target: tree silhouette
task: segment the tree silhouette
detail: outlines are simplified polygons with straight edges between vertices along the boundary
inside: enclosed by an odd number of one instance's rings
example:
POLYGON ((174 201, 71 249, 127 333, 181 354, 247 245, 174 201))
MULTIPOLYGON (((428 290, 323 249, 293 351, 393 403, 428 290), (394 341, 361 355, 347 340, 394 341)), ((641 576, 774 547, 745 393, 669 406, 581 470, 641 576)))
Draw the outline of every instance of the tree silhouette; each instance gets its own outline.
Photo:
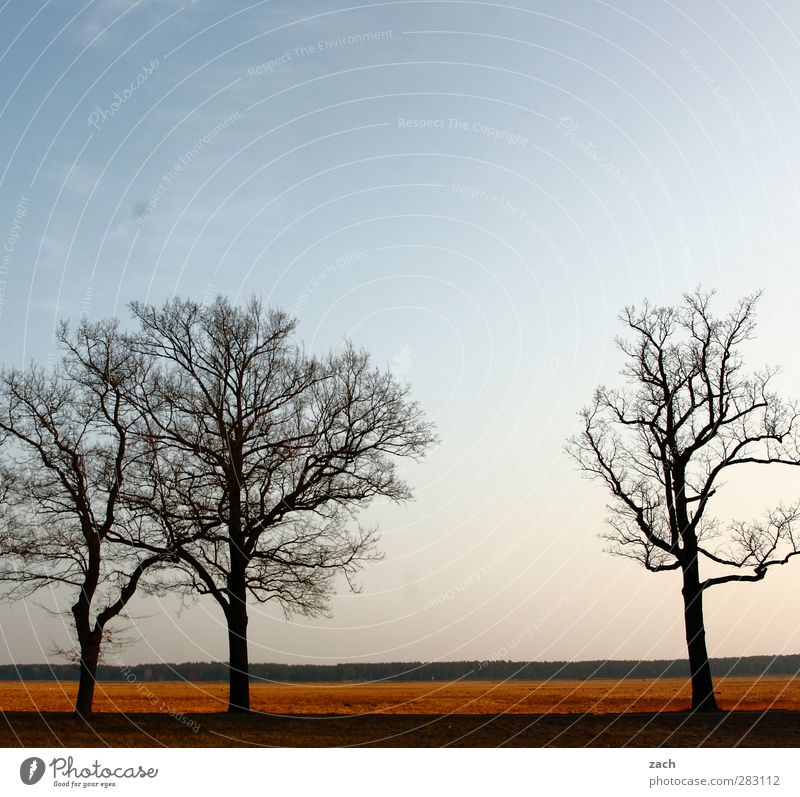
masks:
POLYGON ((581 412, 582 431, 568 442, 567 449, 584 473, 603 482, 611 495, 607 535, 612 553, 635 559, 652 572, 677 570, 681 573, 686 637, 692 685, 692 707, 696 710, 717 710, 707 652, 702 596, 708 588, 728 583, 761 581, 771 567, 784 564, 799 552, 796 526, 798 506, 775 508, 763 520, 730 523, 726 529, 707 511, 725 470, 744 465, 798 464, 798 405, 780 399, 771 388, 778 370, 772 367, 747 375, 739 348, 753 337, 758 293, 740 300, 728 316, 716 319, 710 312, 711 295, 696 290, 679 307, 628 307, 621 316, 628 337, 616 341, 626 360, 622 373, 629 384, 621 389, 598 387, 590 405, 581 412), (705 561, 721 574, 702 578, 700 561, 705 561), (722 534, 727 541, 711 550, 709 543, 722 534))
POLYGON ((141 355, 160 363, 135 397, 146 426, 151 454, 139 461, 144 473, 127 499, 139 519, 138 527, 119 540, 152 554, 174 551, 180 566, 173 586, 213 597, 224 613, 228 630, 230 687, 229 712, 249 711, 248 599, 277 602, 285 611, 311 615, 325 611, 337 574, 343 574, 353 587, 352 577, 367 560, 375 558, 376 530, 358 525, 355 512, 378 496, 404 502, 412 493, 395 471, 394 457, 420 457, 435 439, 430 426, 404 384, 370 365, 368 354, 347 346, 323 358, 311 358, 292 340, 296 323, 280 311, 267 311, 255 300, 240 308, 221 297, 208 306, 177 298, 160 308, 138 304, 131 305, 141 327, 130 343, 141 355))
POLYGON ((3 498, 0 519, 0 578, 8 596, 27 595, 46 587, 68 587, 77 594, 71 609, 79 650, 80 677, 75 711, 85 717, 91 713, 98 662, 102 644, 110 630, 109 623, 125 609, 146 570, 169 560, 169 552, 145 553, 111 544, 112 532, 119 532, 126 516, 121 504, 121 492, 134 460, 133 431, 138 415, 123 397, 145 378, 147 362, 127 349, 114 322, 95 324, 83 323, 73 336, 65 325, 59 334, 64 356, 52 374, 35 365, 25 371, 7 370, 0 373, 0 492, 3 498))

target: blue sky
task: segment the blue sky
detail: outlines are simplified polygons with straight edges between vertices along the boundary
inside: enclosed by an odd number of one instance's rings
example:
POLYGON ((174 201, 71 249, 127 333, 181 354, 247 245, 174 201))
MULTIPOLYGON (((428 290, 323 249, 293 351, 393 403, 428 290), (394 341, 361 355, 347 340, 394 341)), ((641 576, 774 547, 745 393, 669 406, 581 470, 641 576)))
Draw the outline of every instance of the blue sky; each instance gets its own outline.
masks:
MULTIPOLYGON (((796 79, 800 58, 800 8, 793 2, 406 2, 159 2, 7 2, 0 4, 0 234, 3 240, 0 358, 8 366, 49 359, 57 319, 125 314, 130 300, 257 294, 297 315, 303 340, 320 352, 350 336, 409 383, 438 426, 443 442, 423 465, 406 468, 418 499, 408 507, 375 506, 367 515, 382 525, 385 560, 364 572, 362 594, 336 596, 331 619, 287 621, 271 607, 253 608, 251 659, 320 662, 350 659, 669 657, 683 655, 679 589, 674 574, 650 575, 602 553, 603 493, 576 475, 561 449, 595 383, 615 381, 620 362, 613 346, 619 309, 644 297, 670 303, 697 284, 717 290, 720 311, 743 293, 764 288, 758 339, 747 353, 753 363, 782 363, 784 392, 800 396, 795 320, 800 202, 795 135, 800 123, 796 79)), ((711 655, 800 651, 796 619, 800 581, 788 568, 757 585, 716 589, 707 598, 711 655)), ((124 654, 132 661, 225 658, 225 633, 215 605, 141 599, 133 609, 139 641, 124 654)), ((61 623, 30 602, 0 608, 0 661, 39 661, 66 638, 61 623)), ((796 496, 800 483, 791 475, 742 474, 730 485, 725 511, 756 516, 775 498, 796 496)), ((64 598, 42 594, 41 602, 53 609, 64 598)))

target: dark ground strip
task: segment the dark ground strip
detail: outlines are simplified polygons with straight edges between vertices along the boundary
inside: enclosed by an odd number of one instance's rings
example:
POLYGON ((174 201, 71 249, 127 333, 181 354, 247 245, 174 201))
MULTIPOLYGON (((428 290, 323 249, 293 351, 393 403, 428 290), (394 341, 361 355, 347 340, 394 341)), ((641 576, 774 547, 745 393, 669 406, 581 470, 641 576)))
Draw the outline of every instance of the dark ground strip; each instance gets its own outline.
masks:
POLYGON ((330 747, 351 746, 430 747, 450 746, 489 747, 504 746, 555 747, 699 747, 800 747, 800 711, 770 711, 766 712, 725 712, 694 716, 684 713, 575 715, 444 715, 280 716, 258 715, 233 717, 226 714, 195 714, 180 721, 162 714, 98 714, 88 723, 68 713, 3 712, 0 721, 0 747, 162 747, 271 746, 330 747))

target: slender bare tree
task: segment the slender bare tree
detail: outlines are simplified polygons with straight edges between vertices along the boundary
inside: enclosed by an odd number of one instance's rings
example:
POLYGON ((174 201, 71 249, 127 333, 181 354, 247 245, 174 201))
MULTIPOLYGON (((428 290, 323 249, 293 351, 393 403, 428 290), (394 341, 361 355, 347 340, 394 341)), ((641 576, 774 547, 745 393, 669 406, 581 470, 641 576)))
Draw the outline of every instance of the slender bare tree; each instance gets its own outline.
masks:
POLYGON ((152 453, 145 470, 153 476, 148 490, 141 490, 144 479, 136 479, 137 492, 126 499, 139 510, 141 524, 122 541, 153 554, 175 550, 183 576, 174 585, 214 597, 225 615, 228 631, 230 685, 229 712, 249 712, 248 599, 277 602, 286 611, 312 615, 326 610, 337 574, 349 580, 366 561, 376 557, 376 530, 359 526, 355 512, 378 496, 404 502, 412 493, 395 471, 394 457, 421 457, 435 436, 406 386, 371 366, 367 354, 348 346, 320 360, 307 356, 293 338, 295 323, 282 312, 265 310, 256 299, 240 308, 221 297, 207 306, 176 298, 159 308, 137 304, 131 306, 141 326, 131 345, 144 356, 160 363, 136 398, 146 425, 152 453))
POLYGON ((598 387, 591 404, 581 412, 582 431, 568 442, 567 450, 586 474, 603 482, 610 493, 607 539, 612 553, 635 559, 651 572, 680 571, 682 581, 683 611, 692 687, 692 707, 696 710, 717 710, 706 644, 702 597, 706 589, 723 584, 762 580, 770 568, 783 564, 799 553, 798 506, 773 509, 764 520, 723 525, 708 512, 723 473, 743 465, 798 464, 798 406, 778 397, 772 387, 777 368, 746 374, 740 348, 754 335, 757 294, 740 300, 728 316, 716 319, 710 312, 711 295, 697 291, 677 307, 658 307, 645 303, 642 309, 630 307, 621 316, 628 337, 616 341, 626 360, 622 373, 629 384, 621 389, 598 387), (716 575, 701 577, 700 562, 705 561, 716 575), (713 551, 708 543, 722 536, 713 551))
POLYGON ((108 536, 121 524, 121 489, 135 456, 130 442, 137 415, 123 397, 146 376, 145 360, 126 349, 113 321, 99 324, 82 323, 74 335, 64 326, 59 337, 65 355, 52 373, 35 366, 26 371, 6 370, 0 374, 0 425, 4 499, 0 527, 0 580, 8 596, 26 595, 46 587, 68 587, 76 599, 71 608, 79 650, 80 678, 75 712, 83 716, 91 715, 97 668, 103 640, 110 630, 109 623, 124 611, 146 570, 170 558, 164 551, 150 554, 111 544, 108 536))

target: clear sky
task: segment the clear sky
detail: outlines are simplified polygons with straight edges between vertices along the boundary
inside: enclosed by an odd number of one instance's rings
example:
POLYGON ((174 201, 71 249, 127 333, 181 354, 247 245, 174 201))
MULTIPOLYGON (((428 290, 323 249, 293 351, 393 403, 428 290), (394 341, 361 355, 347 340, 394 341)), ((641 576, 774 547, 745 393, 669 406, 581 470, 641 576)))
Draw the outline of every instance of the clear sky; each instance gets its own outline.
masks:
MULTIPOLYGON (((0 359, 6 366, 49 360, 57 319, 126 314, 130 300, 258 294, 294 313, 308 347, 319 352, 349 336, 408 381, 437 425, 443 442, 422 465, 404 468, 418 498, 407 507, 375 506, 364 518, 382 524, 385 559, 363 572, 361 594, 336 596, 330 618, 286 620, 274 607, 252 607, 251 661, 325 662, 346 660, 655 658, 685 655, 677 574, 654 575, 602 553, 602 488, 580 478, 561 449, 595 383, 617 383, 620 360, 613 345, 619 309, 644 298, 671 303, 697 284, 717 291, 720 312, 741 294, 764 288, 758 339, 747 352, 752 364, 781 363, 783 392, 800 397, 797 321, 800 239, 797 132, 800 127, 800 6, 791 0, 518 2, 211 0, 0 1, 0 286, 0 359)), ((760 584, 718 587, 706 595, 708 642, 711 655, 800 652, 800 569, 787 566, 760 584)), ((216 604, 137 599, 127 661, 226 659, 225 624, 216 604)), ((43 661, 68 638, 61 620, 45 610, 70 606, 66 596, 42 593, 37 600, 0 607, 0 661, 43 661)), ((773 499, 800 495, 800 474, 739 474, 717 499, 720 514, 759 515, 773 499)))

